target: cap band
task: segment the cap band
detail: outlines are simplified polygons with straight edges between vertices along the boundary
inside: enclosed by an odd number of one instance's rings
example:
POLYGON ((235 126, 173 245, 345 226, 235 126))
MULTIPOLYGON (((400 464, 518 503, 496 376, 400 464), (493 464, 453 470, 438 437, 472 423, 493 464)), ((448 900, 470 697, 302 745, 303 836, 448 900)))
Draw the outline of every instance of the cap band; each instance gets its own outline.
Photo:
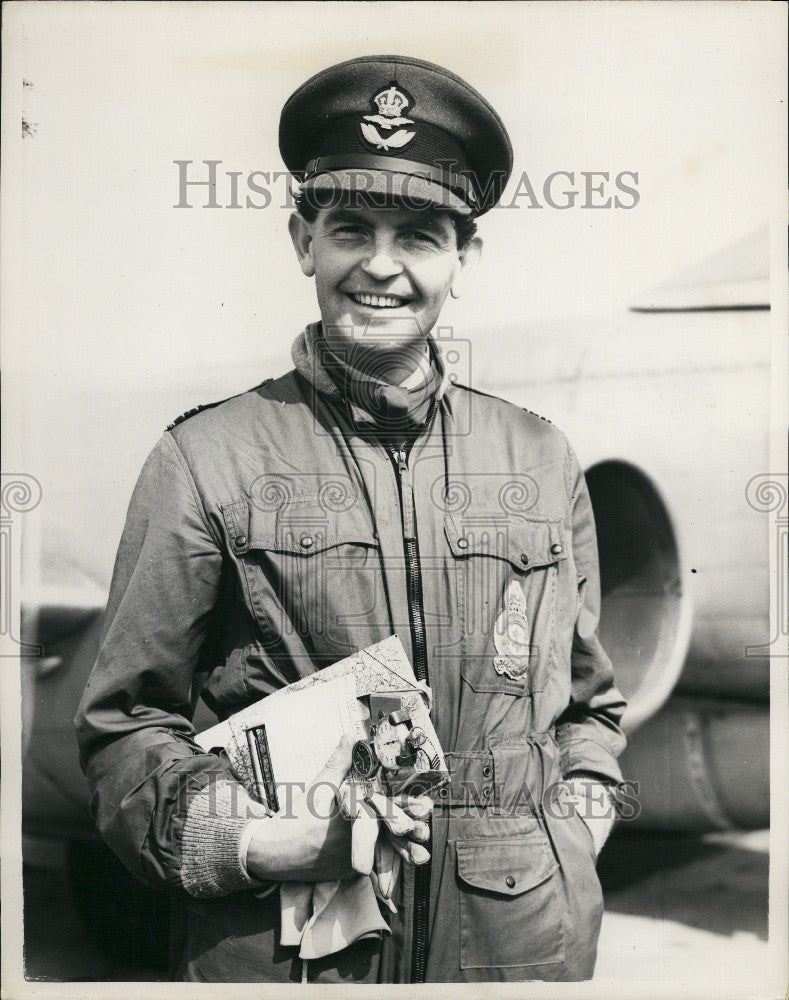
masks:
POLYGON ((387 156, 379 156, 371 154, 336 154, 314 158, 306 164, 304 177, 305 181, 318 174, 335 170, 365 169, 405 174, 425 178, 461 193, 462 197, 471 204, 476 203, 476 197, 471 181, 466 177, 454 171, 421 162, 387 156))

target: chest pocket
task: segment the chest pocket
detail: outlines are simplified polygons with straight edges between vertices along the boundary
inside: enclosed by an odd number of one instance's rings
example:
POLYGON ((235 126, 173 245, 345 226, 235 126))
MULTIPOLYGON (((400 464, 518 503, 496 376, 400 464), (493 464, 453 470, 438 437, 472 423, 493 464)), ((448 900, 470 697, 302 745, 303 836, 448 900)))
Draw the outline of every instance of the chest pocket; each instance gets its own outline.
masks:
POLYGON ((223 508, 226 522, 233 521, 231 545, 241 564, 252 611, 266 637, 286 640, 294 633, 303 639, 318 659, 357 648, 355 627, 385 613, 381 605, 382 591, 378 542, 367 504, 361 495, 347 496, 340 506, 320 494, 287 500, 272 510, 246 501, 223 508))
POLYGON ((513 695, 529 694, 542 689, 549 661, 557 617, 565 614, 564 602, 560 599, 566 574, 567 546, 564 525, 560 520, 513 518, 502 520, 459 522, 449 516, 445 523, 445 534, 455 562, 457 604, 463 630, 461 672, 465 681, 475 693, 501 692, 513 695))

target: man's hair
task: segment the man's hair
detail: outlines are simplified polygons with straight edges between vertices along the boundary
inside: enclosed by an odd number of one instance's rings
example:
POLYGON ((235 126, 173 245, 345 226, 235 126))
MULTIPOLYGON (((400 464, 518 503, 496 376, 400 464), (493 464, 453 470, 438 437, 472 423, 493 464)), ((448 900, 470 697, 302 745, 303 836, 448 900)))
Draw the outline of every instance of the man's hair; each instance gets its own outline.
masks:
MULTIPOLYGON (((462 216, 449 212, 456 232, 457 248, 461 251, 467 247, 474 237, 477 231, 477 227, 472 216, 462 216)), ((294 191, 293 195, 295 206, 299 214, 309 223, 314 223, 317 217, 319 208, 309 200, 304 191, 294 191)), ((371 205, 380 207, 380 203, 370 199, 371 205)), ((437 206, 434 211, 442 211, 437 206)))

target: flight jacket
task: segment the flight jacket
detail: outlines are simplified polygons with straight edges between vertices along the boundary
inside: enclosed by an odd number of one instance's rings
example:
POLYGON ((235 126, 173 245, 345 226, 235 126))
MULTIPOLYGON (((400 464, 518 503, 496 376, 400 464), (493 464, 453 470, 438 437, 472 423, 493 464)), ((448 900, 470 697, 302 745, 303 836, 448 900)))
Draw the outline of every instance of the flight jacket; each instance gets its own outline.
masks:
MULTIPOLYGON (((279 946, 277 893, 255 882, 245 870, 242 846, 251 821, 267 812, 240 787, 225 756, 203 753, 193 740, 192 712, 199 697, 221 718, 396 631, 413 663, 413 622, 404 538, 417 539, 421 606, 434 723, 453 776, 433 816, 427 981, 582 979, 592 975, 602 908, 592 837, 579 817, 563 815, 553 796, 563 777, 580 771, 620 782, 617 758, 625 743, 619 723, 625 704, 597 635, 600 593, 594 517, 582 470, 564 435, 548 421, 503 400, 450 383, 408 455, 407 487, 387 450, 320 381, 292 371, 239 396, 202 410, 168 429, 149 455, 134 490, 115 565, 100 651, 76 718, 81 759, 91 790, 91 809, 102 836, 131 871, 144 880, 174 889, 173 976, 223 981, 292 981, 302 975, 292 950, 279 946)), ((360 942, 310 970, 315 980, 409 982, 413 946, 413 869, 405 869, 388 936, 360 942)))

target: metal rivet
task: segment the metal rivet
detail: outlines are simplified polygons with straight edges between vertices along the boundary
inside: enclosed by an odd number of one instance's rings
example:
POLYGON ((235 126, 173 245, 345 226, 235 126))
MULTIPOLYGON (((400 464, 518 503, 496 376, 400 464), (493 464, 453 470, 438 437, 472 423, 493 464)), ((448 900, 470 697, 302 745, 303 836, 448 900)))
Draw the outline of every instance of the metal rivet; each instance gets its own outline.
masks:
POLYGON ((241 535, 236 536, 234 542, 237 547, 242 547, 246 545, 247 541, 247 536, 243 534, 239 534, 241 535))
POLYGON ((514 888, 516 884, 516 879, 511 875, 506 877, 506 885, 510 888, 514 888))
POLYGON ((486 797, 490 797, 492 791, 490 787, 491 786, 485 786, 482 791, 483 797, 488 798, 486 797))
POLYGON ((490 777, 492 773, 492 769, 489 765, 485 765, 482 769, 482 773, 484 777, 490 777))
POLYGON ((521 562, 525 565, 528 565, 529 561, 529 557, 526 553, 522 553, 520 557, 521 562))
POLYGON ((307 549, 312 547, 314 543, 313 537, 306 535, 300 539, 300 543, 303 548, 307 549))
POLYGON ((444 799, 449 796, 449 789, 445 786, 440 788, 438 793, 440 798, 444 799))
POLYGON ((560 555, 564 551, 562 545, 558 543, 554 543, 551 547, 551 553, 554 555, 560 555))
POLYGON ((458 538, 457 544, 458 548, 463 549, 468 548, 468 540, 464 537, 458 538))

